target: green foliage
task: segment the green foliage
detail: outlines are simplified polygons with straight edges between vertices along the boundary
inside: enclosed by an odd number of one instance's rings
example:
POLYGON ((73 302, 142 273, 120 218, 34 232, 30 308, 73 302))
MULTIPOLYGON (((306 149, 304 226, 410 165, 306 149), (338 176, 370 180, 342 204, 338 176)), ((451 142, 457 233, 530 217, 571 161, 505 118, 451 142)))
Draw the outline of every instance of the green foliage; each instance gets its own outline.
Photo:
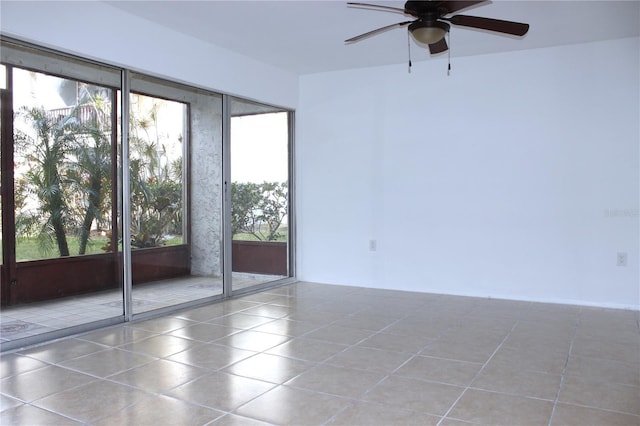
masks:
MULTIPOLYGON (((16 261, 27 261, 42 258, 42 248, 37 238, 22 237, 17 240, 16 249, 16 261)), ((99 236, 94 236, 88 241, 85 254, 98 254, 104 252, 102 247, 110 242, 106 236, 97 235, 99 236)), ((68 236, 67 239, 70 252, 75 253, 79 252, 80 241, 80 237, 68 236)))
POLYGON ((43 107, 22 108, 16 116, 28 125, 23 131, 17 130, 13 136, 18 166, 27 169, 23 174, 17 173, 15 186, 16 208, 16 232, 19 238, 38 238, 41 255, 49 255, 55 245, 60 256, 67 256, 72 253, 85 254, 94 222, 104 222, 111 209, 111 199, 104 195, 111 193, 111 153, 110 126, 111 106, 109 100, 98 95, 95 87, 80 83, 78 87, 81 98, 75 106, 47 112, 43 107), (78 236, 77 252, 69 249, 68 236, 78 236))
POLYGON ((138 114, 132 112, 131 119, 132 130, 130 140, 131 151, 130 168, 131 192, 130 196, 132 221, 131 228, 131 243, 133 248, 147 248, 165 245, 171 234, 182 234, 182 213, 183 209, 182 194, 182 156, 170 161, 167 149, 158 133, 158 109, 162 101, 153 99, 153 103, 149 109, 138 114))
POLYGON ((108 120, 99 120, 110 116, 110 104, 99 97, 93 97, 88 105, 95 109, 95 119, 83 124, 79 133, 81 143, 76 144, 72 151, 75 161, 71 162, 68 173, 76 192, 82 195, 83 201, 74 203, 76 207, 80 208, 76 215, 83 218, 78 228, 79 242, 78 254, 85 254, 94 220, 100 225, 109 214, 111 203, 109 197, 104 197, 112 192, 111 171, 112 165, 110 131, 108 120))
POLYGON ((261 184, 232 182, 232 201, 231 224, 234 238, 241 234, 248 234, 261 241, 274 241, 282 239, 283 235, 279 230, 287 213, 287 183, 265 182, 261 184))
MULTIPOLYGON (((76 141, 76 135, 79 127, 76 119, 71 115, 57 119, 49 117, 43 108, 28 108, 24 107, 17 115, 33 127, 34 133, 30 134, 18 131, 14 136, 14 141, 17 151, 22 153, 23 157, 30 166, 24 175, 25 179, 18 187, 36 196, 39 202, 37 209, 37 216, 45 220, 39 223, 38 238, 43 248, 49 248, 53 240, 56 242, 60 256, 69 256, 69 248, 66 238, 67 228, 72 221, 67 203, 66 188, 68 181, 66 174, 66 165, 67 155, 76 141)), ((28 224, 27 229, 35 226, 34 215, 22 218, 17 221, 28 224)), ((25 195, 21 194, 18 198, 22 197, 23 204, 25 195)))
MULTIPOLYGON (((111 227, 111 194, 114 189, 112 178, 111 105, 108 99, 99 96, 80 82, 82 97, 76 106, 51 112, 42 108, 23 108, 16 116, 28 125, 23 131, 16 130, 14 139, 18 168, 25 171, 16 174, 15 189, 16 211, 16 234, 22 247, 32 247, 37 240, 39 255, 35 255, 31 249, 27 250, 35 259, 51 255, 55 246, 60 256, 90 253, 97 246, 91 243, 92 228, 101 230, 103 226, 111 227)), ((136 248, 153 247, 181 242, 182 226, 182 157, 169 160, 164 142, 168 136, 159 134, 157 109, 165 101, 153 99, 152 107, 137 118, 132 112, 131 163, 130 175, 131 179, 132 246, 136 248)), ((102 250, 113 250, 111 242, 106 240, 102 250)))

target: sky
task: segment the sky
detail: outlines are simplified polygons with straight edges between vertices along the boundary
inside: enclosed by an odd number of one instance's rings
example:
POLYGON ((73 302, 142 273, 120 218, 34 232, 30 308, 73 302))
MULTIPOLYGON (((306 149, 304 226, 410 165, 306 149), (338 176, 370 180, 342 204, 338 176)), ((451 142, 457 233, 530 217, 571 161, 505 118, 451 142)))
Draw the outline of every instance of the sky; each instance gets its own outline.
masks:
POLYGON ((288 180, 288 128, 286 112, 251 115, 231 118, 231 176, 233 182, 246 182, 261 183, 265 181, 272 182, 284 182, 288 180))

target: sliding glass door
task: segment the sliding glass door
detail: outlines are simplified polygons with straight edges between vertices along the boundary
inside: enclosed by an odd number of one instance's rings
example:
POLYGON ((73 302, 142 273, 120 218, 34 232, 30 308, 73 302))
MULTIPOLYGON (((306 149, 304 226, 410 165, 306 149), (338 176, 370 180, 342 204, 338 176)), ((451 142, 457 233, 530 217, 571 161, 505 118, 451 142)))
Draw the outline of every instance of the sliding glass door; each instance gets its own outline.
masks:
POLYGON ((131 77, 131 92, 129 98, 129 192, 131 259, 133 291, 132 314, 150 311, 223 294, 222 263, 222 192, 221 188, 222 164, 222 96, 216 95, 142 75, 133 73, 131 77))
POLYGON ((117 239, 119 225, 117 203, 118 96, 121 72, 113 68, 58 56, 8 43, 2 43, 2 57, 5 82, 2 92, 2 127, 1 131, 2 163, 2 283, 1 288, 3 340, 32 336, 109 319, 122 318, 122 307, 110 303, 122 300, 122 280, 117 239), (96 295, 93 305, 83 303, 77 297, 90 294, 96 295), (39 303, 37 311, 20 309, 29 303, 39 303), (50 301, 46 306, 39 302, 50 301))
POLYGON ((290 113, 284 110, 265 105, 232 98, 230 102, 230 216, 232 243, 232 289, 236 291, 280 280, 290 276, 290 241, 291 237, 289 216, 290 184, 290 113))
POLYGON ((2 39, 0 53, 0 169, 1 173, 0 222, 0 318, 2 350, 14 348, 110 324, 150 317, 280 282, 292 276, 291 163, 291 111, 222 95, 134 72, 2 39))

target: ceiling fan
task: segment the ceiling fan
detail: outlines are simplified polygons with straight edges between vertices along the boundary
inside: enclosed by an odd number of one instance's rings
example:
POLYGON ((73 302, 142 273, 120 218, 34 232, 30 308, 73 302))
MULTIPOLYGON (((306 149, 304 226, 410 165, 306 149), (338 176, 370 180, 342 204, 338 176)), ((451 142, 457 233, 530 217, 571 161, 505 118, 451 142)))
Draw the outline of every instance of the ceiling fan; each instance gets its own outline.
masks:
POLYGON ((354 7, 399 13, 411 16, 417 19, 385 26, 345 40, 345 43, 353 43, 395 28, 403 27, 408 25, 408 30, 417 42, 428 45, 431 54, 441 53, 448 49, 444 36, 449 32, 450 24, 458 26, 482 29, 505 34, 520 36, 525 35, 529 28, 529 24, 488 18, 464 15, 447 16, 457 11, 486 1, 487 0, 471 1, 430 1, 406 1, 404 9, 387 6, 364 3, 352 2, 346 3, 350 7, 354 7))

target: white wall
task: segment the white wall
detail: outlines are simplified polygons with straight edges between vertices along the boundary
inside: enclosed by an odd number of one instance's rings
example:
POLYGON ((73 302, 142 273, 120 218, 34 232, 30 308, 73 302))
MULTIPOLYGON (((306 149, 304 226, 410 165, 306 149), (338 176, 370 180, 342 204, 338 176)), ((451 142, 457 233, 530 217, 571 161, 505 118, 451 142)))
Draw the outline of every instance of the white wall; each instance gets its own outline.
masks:
POLYGON ((219 47, 211 45, 145 20, 137 18, 107 4, 95 1, 46 1, 40 2, 3 0, 1 4, 0 27, 2 34, 85 57, 214 90, 284 107, 295 108, 298 98, 298 79, 296 75, 219 47))
POLYGON ((447 77, 444 59, 415 63, 411 75, 405 66, 391 66, 303 76, 300 81, 300 99, 297 114, 298 233, 298 277, 310 281, 443 293, 605 306, 640 308, 639 249, 640 42, 635 38, 545 49, 453 59, 452 75, 447 77), (628 267, 616 266, 617 252, 628 252, 628 267), (370 239, 377 239, 377 252, 369 251, 370 239))

